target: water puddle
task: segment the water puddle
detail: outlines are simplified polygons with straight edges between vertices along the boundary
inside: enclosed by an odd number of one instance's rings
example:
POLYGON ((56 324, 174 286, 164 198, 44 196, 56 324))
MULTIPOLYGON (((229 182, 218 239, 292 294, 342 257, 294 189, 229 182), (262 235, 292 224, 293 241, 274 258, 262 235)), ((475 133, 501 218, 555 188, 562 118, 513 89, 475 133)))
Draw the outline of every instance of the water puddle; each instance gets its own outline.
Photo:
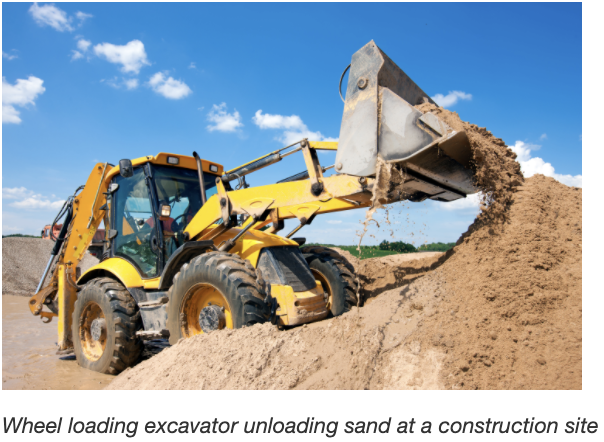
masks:
POLYGON ((106 375, 94 372, 81 368, 77 363, 74 356, 56 356, 57 327, 56 318, 49 324, 44 324, 38 317, 34 317, 29 310, 27 303, 29 298, 17 296, 2 295, 2 388, 13 390, 27 389, 76 390, 85 390, 102 389, 113 380, 114 376, 106 375))

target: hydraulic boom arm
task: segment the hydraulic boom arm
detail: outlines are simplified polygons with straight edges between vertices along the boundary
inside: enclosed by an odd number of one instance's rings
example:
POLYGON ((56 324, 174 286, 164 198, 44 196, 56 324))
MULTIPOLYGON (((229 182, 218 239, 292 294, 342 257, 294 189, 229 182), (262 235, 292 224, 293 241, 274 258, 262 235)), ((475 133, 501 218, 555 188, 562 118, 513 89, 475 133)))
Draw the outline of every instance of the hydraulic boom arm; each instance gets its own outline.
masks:
MULTIPOLYGON (((61 350, 71 347, 71 319, 70 314, 73 310, 77 290, 76 281, 76 269, 93 237, 104 215, 104 210, 100 210, 106 199, 103 193, 107 192, 107 184, 104 179, 108 171, 107 163, 98 163, 92 171, 82 191, 69 202, 68 217, 71 212, 71 220, 66 219, 61 236, 64 240, 57 251, 52 255, 47 268, 51 268, 54 262, 54 268, 48 284, 42 288, 30 299, 29 304, 30 309, 34 315, 42 317, 46 322, 50 322, 54 316, 58 316, 58 344, 61 350), (44 304, 52 311, 48 312, 42 310, 44 304)), ((40 283, 40 287, 44 282, 47 272, 45 272, 40 283)))

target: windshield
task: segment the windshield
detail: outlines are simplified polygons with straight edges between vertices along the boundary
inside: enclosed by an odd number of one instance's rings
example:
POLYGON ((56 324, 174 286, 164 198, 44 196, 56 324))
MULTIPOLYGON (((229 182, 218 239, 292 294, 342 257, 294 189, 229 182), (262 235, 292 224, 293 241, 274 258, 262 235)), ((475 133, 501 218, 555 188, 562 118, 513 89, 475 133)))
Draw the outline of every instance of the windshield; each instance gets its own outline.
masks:
MULTIPOLYGON (((202 206, 198 174, 196 170, 165 166, 153 166, 153 175, 159 204, 158 213, 162 205, 169 205, 172 210, 167 220, 162 221, 162 228, 164 236, 164 249, 166 261, 177 248, 184 243, 183 238, 183 231, 202 206)), ((217 175, 204 173, 204 180, 206 191, 206 195, 208 199, 217 192, 215 180, 217 175)))
POLYGON ((153 249, 152 242, 154 233, 153 224, 153 214, 150 197, 146 183, 143 167, 134 168, 133 176, 126 178, 118 175, 114 182, 118 184, 118 191, 114 193, 111 199, 114 229, 118 232, 113 241, 114 255, 126 258, 133 262, 143 277, 155 277, 158 272, 158 263, 157 248, 153 249))

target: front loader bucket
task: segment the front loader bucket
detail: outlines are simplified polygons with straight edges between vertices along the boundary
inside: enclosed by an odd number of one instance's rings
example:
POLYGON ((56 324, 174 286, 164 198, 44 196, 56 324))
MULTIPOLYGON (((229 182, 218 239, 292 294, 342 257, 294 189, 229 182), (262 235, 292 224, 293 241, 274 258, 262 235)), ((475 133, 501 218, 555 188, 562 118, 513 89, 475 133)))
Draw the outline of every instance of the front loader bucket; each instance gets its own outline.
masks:
POLYGON ((372 40, 352 56, 344 110, 336 159, 336 170, 341 173, 359 176, 375 176, 378 157, 388 163, 394 163, 406 171, 405 187, 410 200, 421 200, 427 198, 443 201, 450 201, 464 197, 477 191, 473 184, 473 173, 470 161, 472 157, 469 141, 465 132, 456 132, 431 113, 424 114, 413 106, 427 102, 434 103, 427 94, 414 83, 372 40))

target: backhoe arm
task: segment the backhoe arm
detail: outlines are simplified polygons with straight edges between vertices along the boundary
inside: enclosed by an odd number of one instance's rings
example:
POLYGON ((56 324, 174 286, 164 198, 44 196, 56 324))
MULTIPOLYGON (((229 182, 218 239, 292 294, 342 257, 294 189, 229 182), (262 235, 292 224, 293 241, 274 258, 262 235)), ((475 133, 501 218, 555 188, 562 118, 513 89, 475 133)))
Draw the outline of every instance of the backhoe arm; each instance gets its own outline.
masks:
MULTIPOLYGON (((78 289, 76 283, 76 269, 94 236, 99 225, 104 216, 104 210, 100 210, 107 200, 103 194, 107 191, 107 184, 104 179, 108 171, 107 163, 98 163, 92 171, 82 191, 74 197, 70 203, 71 221, 64 222, 64 241, 58 250, 54 250, 48 268, 54 263, 54 267, 49 284, 42 288, 30 299, 29 304, 30 309, 34 315, 42 317, 45 322, 50 322, 54 316, 58 316, 58 346, 63 350, 72 346, 71 335, 71 316, 78 289), (45 304, 52 312, 41 310, 45 304)), ((40 284, 42 285, 46 275, 46 271, 40 284)))

